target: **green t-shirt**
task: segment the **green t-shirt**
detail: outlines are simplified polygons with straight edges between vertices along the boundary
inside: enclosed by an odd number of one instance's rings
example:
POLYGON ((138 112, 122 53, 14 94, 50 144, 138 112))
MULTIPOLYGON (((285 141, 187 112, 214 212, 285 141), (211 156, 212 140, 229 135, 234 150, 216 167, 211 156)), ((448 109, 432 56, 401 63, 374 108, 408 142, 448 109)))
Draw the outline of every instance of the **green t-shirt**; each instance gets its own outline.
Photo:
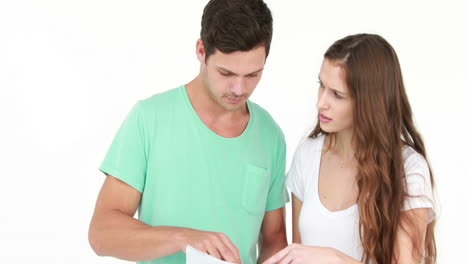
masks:
MULTIPOLYGON (((289 199, 284 185, 285 155, 285 143, 282 131, 266 111, 252 102, 247 101, 250 117, 247 127, 241 135, 235 138, 224 138, 216 134, 203 124, 194 110, 186 93, 185 85, 137 102, 121 126, 99 170, 125 182, 143 194, 138 212, 140 221, 152 226, 176 226, 223 233, 237 246, 244 264, 254 264, 256 260, 256 245, 265 211, 270 211, 283 207, 289 199)), ((172 255, 143 263, 160 264, 185 264, 185 254, 180 252, 172 255)))

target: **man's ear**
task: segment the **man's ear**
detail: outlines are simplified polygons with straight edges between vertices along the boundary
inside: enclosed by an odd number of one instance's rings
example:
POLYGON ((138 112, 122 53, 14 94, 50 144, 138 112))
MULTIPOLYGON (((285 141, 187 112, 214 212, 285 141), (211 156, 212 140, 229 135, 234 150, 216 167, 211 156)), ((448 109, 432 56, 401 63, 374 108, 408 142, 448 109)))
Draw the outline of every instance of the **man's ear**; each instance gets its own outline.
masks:
POLYGON ((196 53, 197 57, 200 62, 200 63, 204 64, 205 62, 206 54, 204 44, 202 40, 200 39, 198 39, 196 43, 196 53))

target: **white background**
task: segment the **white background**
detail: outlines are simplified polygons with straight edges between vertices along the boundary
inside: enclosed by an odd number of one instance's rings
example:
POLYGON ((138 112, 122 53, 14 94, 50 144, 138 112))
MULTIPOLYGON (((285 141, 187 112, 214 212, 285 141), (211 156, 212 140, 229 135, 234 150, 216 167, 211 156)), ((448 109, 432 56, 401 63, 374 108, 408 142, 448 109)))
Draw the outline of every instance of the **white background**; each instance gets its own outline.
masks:
MULTIPOLYGON (((124 263, 116 259, 96 257, 87 242, 87 230, 97 194, 105 177, 97 170, 112 139, 124 117, 136 101, 188 82, 198 73, 199 64, 195 56, 195 43, 199 35, 201 15, 206 0, 164 1, 83 0, 79 1, 47 0, 0 0, 0 263, 124 263)), ((399 55, 408 95, 413 108, 416 124, 424 138, 435 177, 439 202, 437 237, 440 263, 464 263, 468 242, 466 224, 468 160, 466 156, 468 127, 467 85, 468 9, 462 1, 301 1, 269 0, 269 5, 274 15, 274 38, 263 78, 251 99, 270 111, 283 130, 288 144, 288 168, 296 145, 315 123, 316 81, 323 53, 336 40, 350 34, 365 32, 381 34, 392 44, 399 55)), ((288 204, 288 230, 290 238, 290 208, 288 204)))

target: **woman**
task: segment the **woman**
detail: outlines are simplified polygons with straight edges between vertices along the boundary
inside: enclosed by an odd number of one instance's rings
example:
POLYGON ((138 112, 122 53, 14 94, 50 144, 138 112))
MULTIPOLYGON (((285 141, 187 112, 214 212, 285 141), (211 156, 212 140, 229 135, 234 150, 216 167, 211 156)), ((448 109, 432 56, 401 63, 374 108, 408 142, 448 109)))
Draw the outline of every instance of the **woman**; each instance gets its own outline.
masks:
POLYGON ((318 103, 318 122, 311 134, 297 149, 287 179, 287 184, 292 192, 293 228, 293 243, 267 260, 264 264, 281 263, 372 263, 376 264, 405 263, 436 263, 436 249, 434 235, 433 177, 426 159, 426 151, 422 140, 413 123, 411 109, 404 88, 401 71, 396 53, 387 41, 378 35, 359 34, 346 37, 334 43, 325 53, 319 76, 318 103))

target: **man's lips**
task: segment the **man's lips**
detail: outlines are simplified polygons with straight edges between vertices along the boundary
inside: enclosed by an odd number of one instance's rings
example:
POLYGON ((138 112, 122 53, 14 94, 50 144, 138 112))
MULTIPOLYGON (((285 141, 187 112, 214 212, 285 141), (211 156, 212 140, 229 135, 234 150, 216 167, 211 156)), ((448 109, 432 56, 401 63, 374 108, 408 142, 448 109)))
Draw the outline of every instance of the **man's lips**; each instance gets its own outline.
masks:
POLYGON ((231 104, 237 104, 242 101, 242 97, 234 97, 236 98, 227 96, 225 97, 227 101, 231 104))

